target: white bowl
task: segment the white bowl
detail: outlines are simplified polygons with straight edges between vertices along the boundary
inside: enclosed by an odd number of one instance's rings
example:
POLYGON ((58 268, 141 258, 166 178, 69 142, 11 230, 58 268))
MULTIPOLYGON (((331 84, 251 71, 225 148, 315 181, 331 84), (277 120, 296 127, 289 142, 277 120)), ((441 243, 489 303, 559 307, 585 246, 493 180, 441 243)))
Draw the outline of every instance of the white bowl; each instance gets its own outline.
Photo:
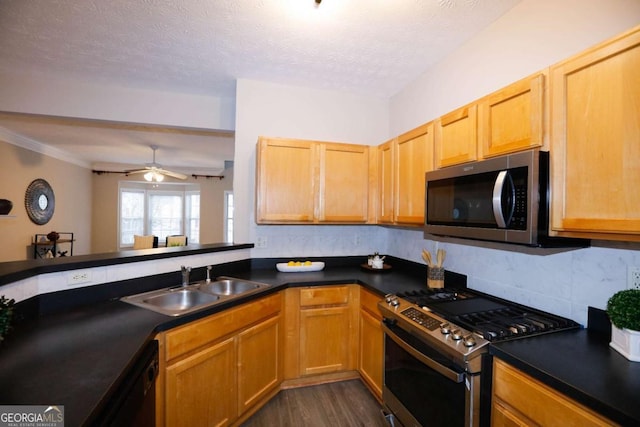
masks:
POLYGON ((326 263, 323 262, 312 262, 311 265, 290 266, 286 263, 277 263, 276 266, 277 270, 281 272, 304 272, 319 271, 323 269, 326 263))

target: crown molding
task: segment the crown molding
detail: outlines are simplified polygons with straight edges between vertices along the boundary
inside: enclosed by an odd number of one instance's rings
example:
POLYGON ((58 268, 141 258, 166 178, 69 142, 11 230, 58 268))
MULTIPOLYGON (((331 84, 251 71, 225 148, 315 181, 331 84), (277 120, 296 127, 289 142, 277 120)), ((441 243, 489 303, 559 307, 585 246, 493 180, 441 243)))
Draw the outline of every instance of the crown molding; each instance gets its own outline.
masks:
POLYGON ((91 164, 84 160, 76 157, 63 150, 50 146, 16 133, 12 132, 1 126, 0 127, 0 139, 10 144, 54 158, 65 162, 74 164, 81 167, 89 169, 91 168, 91 164))

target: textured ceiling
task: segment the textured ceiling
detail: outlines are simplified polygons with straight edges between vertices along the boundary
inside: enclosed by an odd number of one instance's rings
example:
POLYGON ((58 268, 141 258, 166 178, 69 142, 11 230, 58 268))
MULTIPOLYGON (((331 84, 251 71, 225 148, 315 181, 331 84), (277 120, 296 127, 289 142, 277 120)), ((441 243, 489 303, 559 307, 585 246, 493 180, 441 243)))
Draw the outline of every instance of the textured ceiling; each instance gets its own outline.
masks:
POLYGON ((521 0, 323 0, 319 6, 311 0, 0 0, 0 71, 58 76, 94 83, 226 97, 235 97, 235 79, 244 78, 302 86, 339 90, 389 98, 465 41, 483 29, 521 0))

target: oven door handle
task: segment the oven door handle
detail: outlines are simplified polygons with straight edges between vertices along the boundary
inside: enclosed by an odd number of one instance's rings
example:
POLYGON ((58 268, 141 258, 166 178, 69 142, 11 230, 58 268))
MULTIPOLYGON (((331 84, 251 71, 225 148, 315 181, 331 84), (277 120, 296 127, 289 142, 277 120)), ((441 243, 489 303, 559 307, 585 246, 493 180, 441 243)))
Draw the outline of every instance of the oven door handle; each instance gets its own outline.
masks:
POLYGON ((460 373, 452 370, 444 366, 425 356, 403 340, 394 333, 382 322, 382 329, 394 342, 418 360, 448 379, 457 383, 460 383, 464 381, 464 373, 460 373))

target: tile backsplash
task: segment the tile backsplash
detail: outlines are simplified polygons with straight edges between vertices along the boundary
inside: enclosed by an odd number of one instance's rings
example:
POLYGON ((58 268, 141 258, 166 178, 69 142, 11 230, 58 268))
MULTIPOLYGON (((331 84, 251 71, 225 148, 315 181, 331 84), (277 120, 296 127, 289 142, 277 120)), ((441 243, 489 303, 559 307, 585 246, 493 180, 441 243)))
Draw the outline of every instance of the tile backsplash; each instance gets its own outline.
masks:
POLYGON ((437 247, 446 249, 447 255, 444 265, 449 270, 468 275, 468 287, 572 319, 586 326, 588 306, 604 309, 608 298, 617 291, 626 288, 627 266, 640 266, 640 252, 637 245, 630 244, 628 249, 621 243, 622 248, 600 246, 578 249, 535 249, 516 246, 492 244, 481 245, 450 240, 446 242, 424 239, 422 231, 374 226, 262 226, 253 227, 254 236, 266 237, 266 247, 252 249, 252 257, 304 257, 364 255, 376 251, 423 264, 420 250, 427 249, 434 253, 437 247))

